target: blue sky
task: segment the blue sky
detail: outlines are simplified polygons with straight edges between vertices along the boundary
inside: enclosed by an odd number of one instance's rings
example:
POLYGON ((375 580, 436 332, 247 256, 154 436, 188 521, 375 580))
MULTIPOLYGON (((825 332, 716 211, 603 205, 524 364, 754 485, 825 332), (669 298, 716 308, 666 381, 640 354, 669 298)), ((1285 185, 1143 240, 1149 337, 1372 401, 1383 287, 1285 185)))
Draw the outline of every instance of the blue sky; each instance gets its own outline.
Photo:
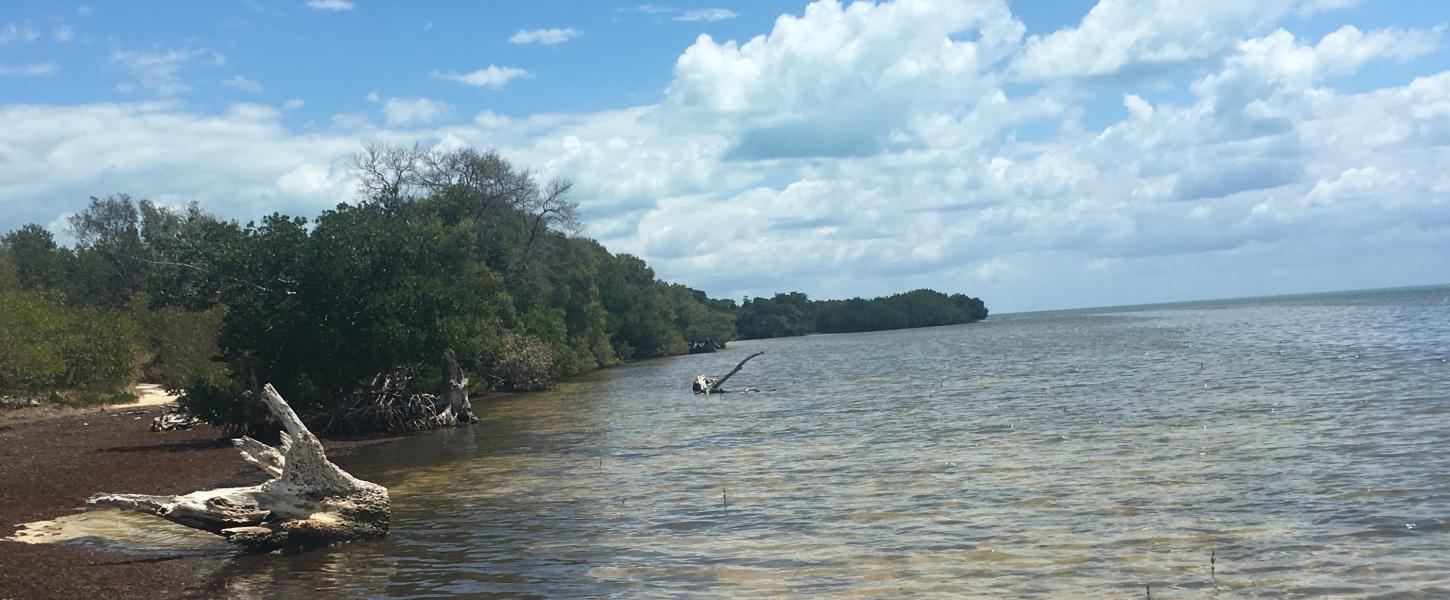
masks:
POLYGON ((819 297, 870 295, 927 287, 982 296, 1002 311, 1450 282, 1450 58, 1444 42, 1450 4, 1435 1, 1221 0, 778 2, 619 4, 247 0, 230 2, 10 2, 0 9, 0 231, 37 221, 64 235, 63 218, 92 196, 123 192, 169 204, 195 200, 214 213, 245 221, 273 211, 310 215, 354 196, 349 157, 368 141, 491 148, 541 176, 571 178, 591 237, 649 260, 661 276, 728 297, 797 289, 819 297))

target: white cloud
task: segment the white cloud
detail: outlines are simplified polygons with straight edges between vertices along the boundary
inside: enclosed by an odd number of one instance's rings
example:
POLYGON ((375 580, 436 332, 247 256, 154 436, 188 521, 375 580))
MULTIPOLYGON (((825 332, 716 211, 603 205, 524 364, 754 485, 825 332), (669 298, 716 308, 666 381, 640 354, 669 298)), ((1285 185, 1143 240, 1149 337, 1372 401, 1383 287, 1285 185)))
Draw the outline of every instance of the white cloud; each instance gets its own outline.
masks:
MULTIPOLYGON (((979 265, 974 271, 976 278, 984 283, 992 283, 1005 277, 1013 277, 1022 275, 1024 271, 1015 265, 1001 258, 992 258, 979 265)), ((1094 264, 1102 264, 1096 260, 1094 264)))
POLYGON ((1142 120, 1150 120, 1153 115, 1153 109, 1150 103, 1135 94, 1124 94, 1124 104, 1134 118, 1142 120))
POLYGON ((305 101, 296 98, 285 101, 282 105, 282 110, 289 111, 299 109, 305 106, 305 101))
POLYGON ((1444 27, 1440 26, 1432 30, 1389 28, 1364 33, 1352 25, 1347 25, 1323 38, 1315 47, 1315 59, 1322 71, 1333 74, 1341 74, 1352 72, 1365 63, 1375 59, 1388 58, 1404 60, 1430 53, 1438 47, 1444 27))
POLYGON ((444 73, 437 71, 432 72, 432 77, 454 81, 477 87, 485 87, 497 89, 504 87, 509 81, 519 78, 527 78, 532 76, 527 70, 511 67, 500 67, 493 64, 485 68, 462 74, 451 72, 444 73))
POLYGON ((1361 168, 1351 168, 1344 171, 1336 178, 1319 180, 1306 196, 1306 200, 1315 204, 1332 204, 1344 199, 1350 199, 1390 187, 1399 183, 1403 178, 1403 174, 1383 171, 1373 166, 1361 168))
POLYGON ((222 85, 237 90, 252 93, 258 93, 262 91, 263 87, 260 83, 239 74, 237 74, 222 81, 222 85))
POLYGON ((23 64, 12 65, 0 64, 0 76, 41 76, 50 74, 56 71, 58 68, 54 63, 47 62, 43 63, 23 64))
POLYGON ((346 11, 351 10, 355 7, 352 2, 345 0, 308 0, 305 4, 308 8, 325 11, 346 11))
POLYGON ((0 45, 15 43, 25 43, 32 42, 38 39, 41 34, 39 30, 27 24, 9 23, 0 28, 0 45))
POLYGON ((736 148, 738 157, 837 156, 874 152, 890 142, 894 130, 905 129, 909 115, 956 110, 964 103, 997 89, 991 67, 1015 48, 1024 29, 1001 0, 925 1, 882 4, 858 2, 846 7, 832 0, 811 4, 802 16, 781 15, 770 33, 740 44, 732 40, 721 43, 703 34, 676 61, 675 76, 666 93, 671 104, 682 109, 703 111, 744 128, 736 148))
POLYGON ((686 22, 711 22, 727 20, 735 18, 739 15, 731 10, 723 8, 710 8, 702 9, 690 10, 676 16, 672 17, 672 20, 686 22))
POLYGON ((63 43, 68 42, 73 39, 74 33, 73 27, 67 24, 62 24, 54 27, 51 32, 52 37, 55 41, 63 43))
MULTIPOLYGON (((1102 25, 1078 24, 1075 63, 1034 62, 1044 83, 1021 85, 1029 56, 1044 57, 1050 35, 1024 45, 1022 24, 998 1, 903 0, 883 3, 817 3, 741 43, 702 36, 680 55, 663 102, 591 113, 511 116, 485 111, 464 120, 440 100, 370 96, 379 110, 335 115, 319 126, 290 130, 293 106, 239 105, 213 116, 176 101, 58 107, 0 105, 0 131, 6 131, 7 168, 0 171, 0 230, 83 206, 85 196, 124 191, 162 201, 196 200, 225 216, 247 218, 275 210, 307 215, 353 196, 348 161, 365 140, 493 149, 544 178, 572 178, 591 236, 647 259, 661 277, 729 297, 799 288, 816 296, 871 295, 925 286, 983 296, 994 311, 1190 297, 1212 282, 1212 295, 1421 282, 1443 277, 1450 226, 1450 70, 1429 65, 1443 33, 1436 29, 1343 27, 1319 38, 1300 40, 1286 31, 1307 3, 1265 2, 1268 17, 1246 14, 1235 0, 1182 15, 1139 14, 1141 22, 1116 24, 1126 50, 1095 48, 1084 37, 1102 25), (1370 78, 1346 78, 1376 62, 1416 58, 1403 81, 1400 69, 1370 78), (1145 84, 1134 72, 1164 63, 1184 70, 1175 78, 1145 84), (1166 19, 1184 22, 1153 32, 1166 19)), ((483 87, 501 87, 523 70, 493 66, 474 73, 433 75, 483 87)))
POLYGON ((382 104, 387 126, 395 126, 433 123, 452 113, 452 107, 446 102, 432 100, 425 98, 390 98, 382 104))
POLYGON ((1013 61, 1011 71, 1017 78, 1030 81, 1069 77, 1135 76, 1170 72, 1175 66, 1211 58, 1231 50, 1244 36, 1261 33, 1295 9, 1308 12, 1341 8, 1353 3, 1342 0, 1100 0, 1077 26, 1029 38, 1022 54, 1013 61))
POLYGON ((0 106, 0 130, 7 131, 7 166, 0 175, 0 214, 6 214, 6 229, 11 219, 47 223, 56 212, 83 208, 86 197, 125 191, 163 203, 178 203, 194 200, 224 216, 247 220, 273 210, 313 212, 350 198, 352 186, 346 158, 360 148, 361 139, 327 133, 296 135, 278 123, 279 112, 254 105, 241 105, 216 116, 187 111, 174 101, 118 104, 93 104, 64 107, 24 105, 0 106), (330 172, 329 186, 306 193, 278 186, 279 178, 302 165, 316 165, 330 172), (59 178, 49 169, 63 169, 68 175, 59 178))
POLYGON ((144 88, 150 89, 163 96, 171 96, 188 90, 190 87, 180 81, 180 72, 198 53, 194 51, 173 49, 164 52, 152 53, 133 51, 112 51, 109 58, 110 63, 117 65, 130 72, 144 88))
POLYGON ((739 14, 730 9, 722 8, 709 8, 685 10, 676 7, 648 4, 641 4, 631 10, 646 14, 663 16, 669 15, 671 20, 682 22, 711 22, 722 21, 737 18, 739 14))
POLYGON ((584 32, 571 28, 549 28, 551 29, 520 30, 508 39, 510 43, 521 45, 533 44, 554 45, 582 36, 584 32))

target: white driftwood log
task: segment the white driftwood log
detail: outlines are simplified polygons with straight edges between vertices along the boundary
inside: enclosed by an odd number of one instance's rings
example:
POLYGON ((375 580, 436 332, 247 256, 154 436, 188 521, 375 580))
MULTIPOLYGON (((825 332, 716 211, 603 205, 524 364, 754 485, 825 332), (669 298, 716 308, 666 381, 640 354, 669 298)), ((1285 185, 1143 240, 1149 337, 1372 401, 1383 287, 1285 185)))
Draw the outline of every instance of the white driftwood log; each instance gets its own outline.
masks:
POLYGON ((737 364, 731 371, 724 376, 719 378, 712 378, 702 375, 698 375, 692 385, 692 393, 708 395, 712 393, 724 393, 729 391, 721 389, 721 385, 729 378, 741 370, 745 363, 754 358, 765 353, 764 351, 759 351, 748 356, 737 364))
POLYGON ((90 505, 114 506, 153 514, 180 524, 220 535, 250 552, 267 552, 278 549, 300 549, 323 546, 337 542, 378 537, 388 533, 391 506, 387 488, 355 478, 326 459, 322 445, 269 383, 262 389, 262 397, 271 413, 285 428, 280 450, 246 436, 232 441, 245 459, 274 478, 255 486, 206 490, 178 496, 123 494, 98 494, 87 500, 90 505))

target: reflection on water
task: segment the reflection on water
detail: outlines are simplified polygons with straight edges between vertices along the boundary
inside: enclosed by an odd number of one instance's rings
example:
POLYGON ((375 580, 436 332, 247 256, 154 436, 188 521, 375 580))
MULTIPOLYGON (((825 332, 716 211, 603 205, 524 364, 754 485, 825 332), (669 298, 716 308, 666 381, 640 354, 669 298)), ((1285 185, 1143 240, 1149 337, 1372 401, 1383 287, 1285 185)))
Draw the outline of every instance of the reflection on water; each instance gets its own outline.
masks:
POLYGON ((550 393, 507 398, 485 406, 481 426, 414 437, 353 456, 344 466, 392 488, 396 521, 391 538, 290 557, 249 557, 231 561, 221 585, 232 597, 550 597, 617 594, 634 597, 707 596, 1140 596, 1146 584, 1163 597, 1301 597, 1399 594, 1450 595, 1450 451, 1450 288, 998 317, 970 326, 736 343, 726 353, 648 362, 598 374, 550 393), (688 384, 696 373, 719 374, 756 348, 770 350, 731 382, 772 391, 692 397, 688 384))

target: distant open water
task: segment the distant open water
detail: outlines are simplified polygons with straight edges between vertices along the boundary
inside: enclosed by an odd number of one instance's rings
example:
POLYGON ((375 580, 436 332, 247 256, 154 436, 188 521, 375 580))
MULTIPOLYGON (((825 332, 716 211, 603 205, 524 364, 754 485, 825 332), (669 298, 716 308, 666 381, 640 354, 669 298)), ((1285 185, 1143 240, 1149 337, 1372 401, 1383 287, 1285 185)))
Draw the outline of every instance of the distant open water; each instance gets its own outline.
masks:
POLYGON ((290 557, 249 557, 231 561, 223 578, 232 597, 752 597, 1144 597, 1149 585, 1155 598, 1450 597, 1450 286, 1309 296, 998 316, 967 326, 731 343, 727 352, 646 362, 596 374, 547 393, 511 397, 483 406, 481 426, 414 437, 351 456, 345 467, 391 488, 395 511, 392 537, 290 557), (749 351, 767 349, 726 385, 764 390, 703 398, 688 393, 695 373, 722 374, 749 351))

